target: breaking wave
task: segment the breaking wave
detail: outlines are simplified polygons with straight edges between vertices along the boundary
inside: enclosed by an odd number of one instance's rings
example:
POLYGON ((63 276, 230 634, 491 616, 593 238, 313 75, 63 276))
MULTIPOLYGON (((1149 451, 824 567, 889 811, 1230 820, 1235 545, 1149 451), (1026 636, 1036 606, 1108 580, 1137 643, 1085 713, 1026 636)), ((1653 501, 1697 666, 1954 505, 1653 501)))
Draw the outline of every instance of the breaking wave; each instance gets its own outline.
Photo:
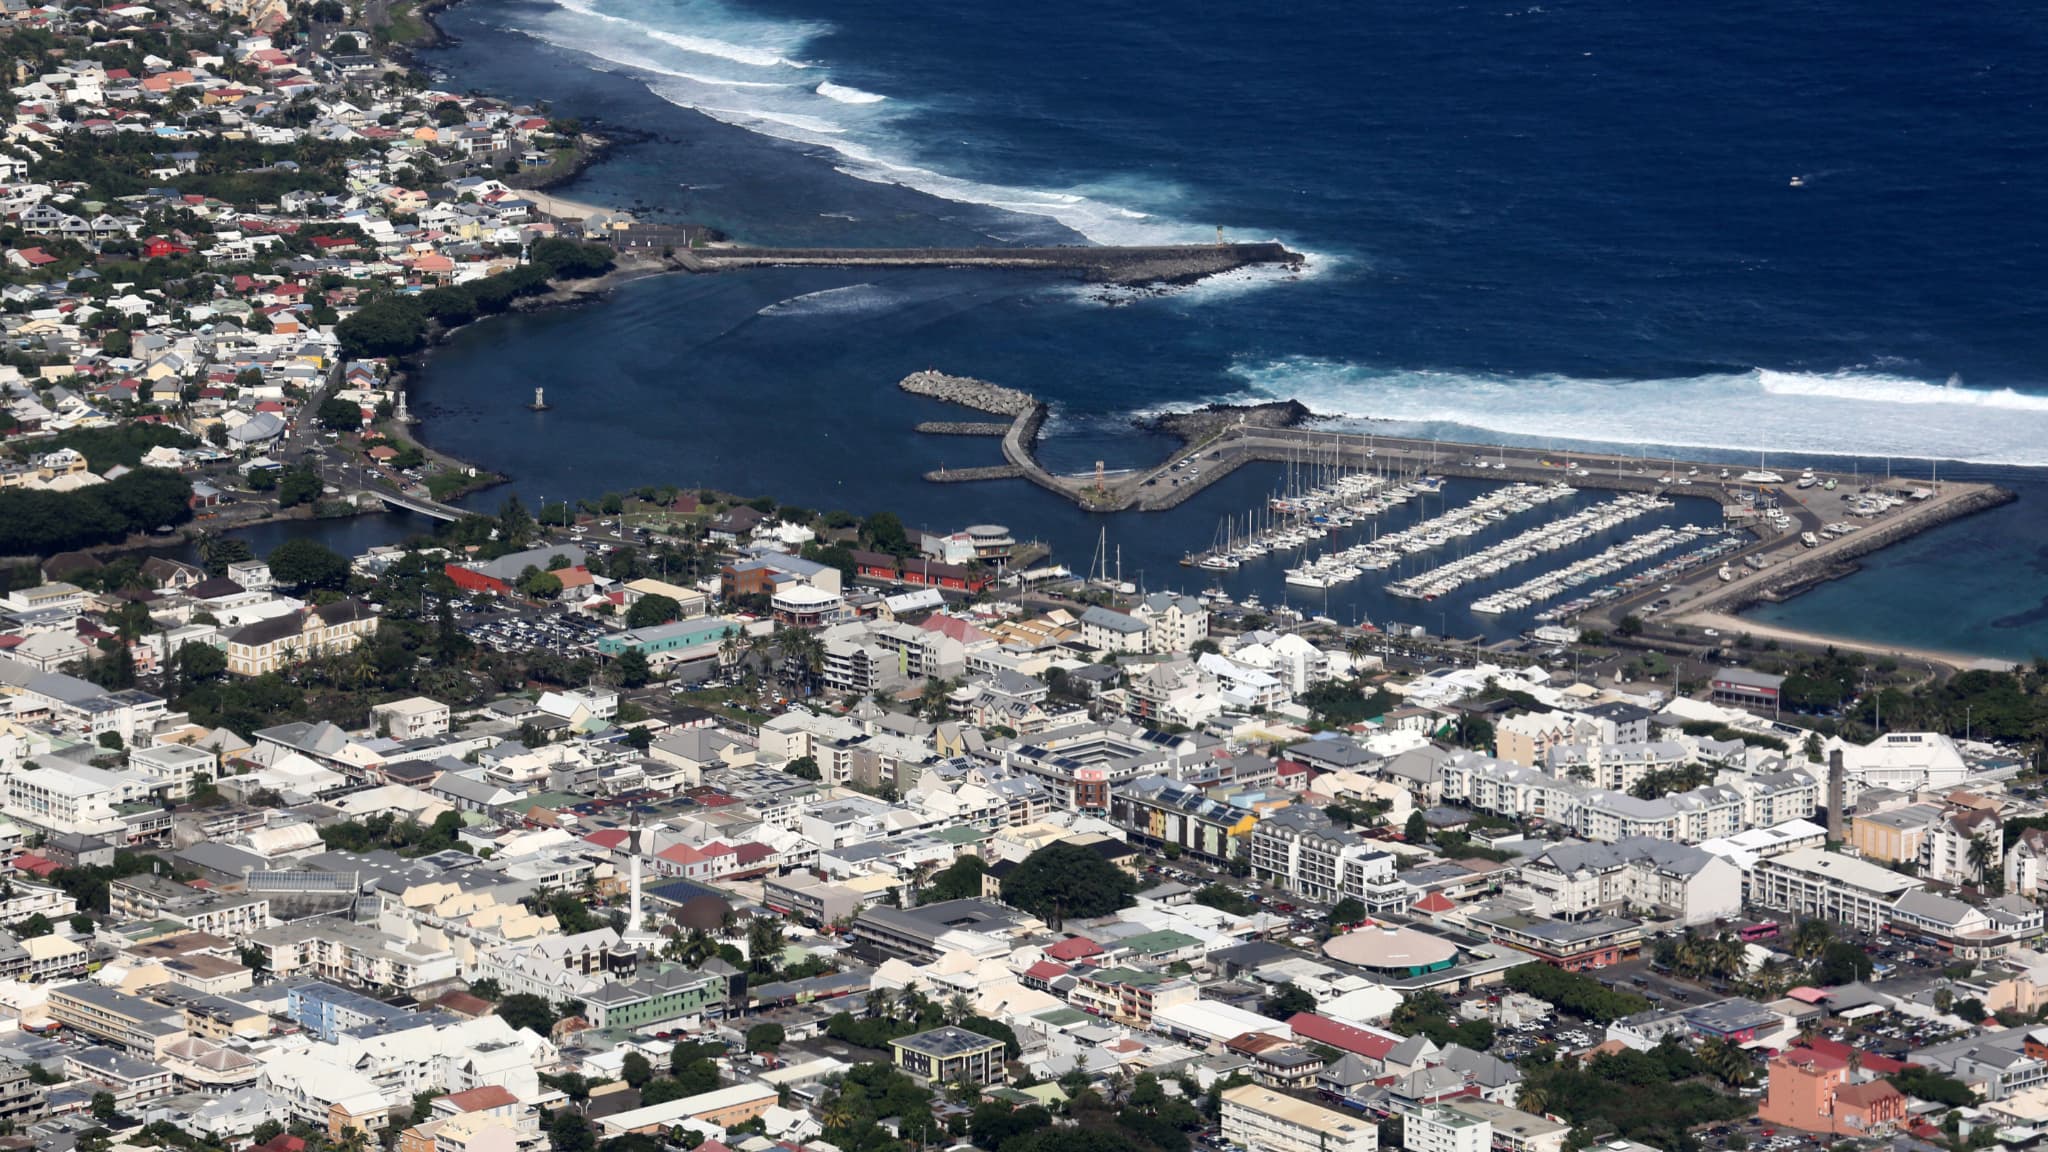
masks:
MULTIPOLYGON (((553 0, 556 7, 520 30, 556 46, 641 72, 654 93, 667 101, 763 135, 829 151, 838 172, 870 182, 903 186, 938 197, 1050 220, 1099 244, 1165 244, 1203 241, 1208 229, 1129 206, 1173 203, 1178 190, 1149 181, 1109 181, 1090 187, 1043 189, 989 183, 948 175, 937 165, 913 161, 919 146, 891 129, 903 102, 817 76, 823 64, 802 59, 806 44, 826 31, 819 25, 741 16, 710 0, 553 0)), ((1056 241, 1056 233, 1033 239, 1056 241)))
POLYGON ((1822 373, 1761 369, 1662 379, 1596 379, 1554 375, 1524 376, 1378 368, 1340 361, 1295 357, 1232 366, 1245 388, 1227 401, 1298 400, 1318 414, 1407 434, 1456 436, 1475 430, 1519 442, 1557 441, 1599 445, 1648 445, 1732 451, 1760 450, 1820 455, 1938 459, 2013 466, 2048 466, 2048 395, 1966 387, 1956 379, 1940 383, 1858 368, 1822 373))

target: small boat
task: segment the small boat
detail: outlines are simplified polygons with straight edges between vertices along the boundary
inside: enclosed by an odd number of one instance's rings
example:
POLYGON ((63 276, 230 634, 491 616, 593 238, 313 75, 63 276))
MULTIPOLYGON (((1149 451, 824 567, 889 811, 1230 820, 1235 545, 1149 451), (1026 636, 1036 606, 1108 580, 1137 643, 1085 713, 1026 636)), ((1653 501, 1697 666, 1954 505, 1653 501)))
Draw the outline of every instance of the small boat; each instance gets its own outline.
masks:
POLYGON ((1803 187, 1805 183, 1803 176, 1796 175, 1790 178, 1789 186, 1795 188, 1803 187))
POLYGON ((1719 568, 1718 573, 1720 580, 1725 582, 1732 581, 1735 577, 1735 572, 1728 564, 1722 564, 1719 568))
POLYGON ((1803 546, 1809 548, 1813 548, 1818 546, 1820 542, 1815 533, 1811 531, 1807 531, 1801 533, 1800 540, 1803 546))

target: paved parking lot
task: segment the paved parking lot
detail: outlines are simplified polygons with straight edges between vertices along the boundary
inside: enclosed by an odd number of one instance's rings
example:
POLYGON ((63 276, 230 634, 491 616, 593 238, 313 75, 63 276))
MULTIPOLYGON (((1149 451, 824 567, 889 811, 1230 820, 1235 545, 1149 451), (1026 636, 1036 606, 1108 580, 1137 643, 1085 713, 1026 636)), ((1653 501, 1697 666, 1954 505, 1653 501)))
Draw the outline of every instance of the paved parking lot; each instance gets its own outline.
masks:
POLYGON ((602 625, 594 621, 566 615, 527 616, 506 614, 495 616, 465 625, 463 631, 473 641, 499 652, 544 650, 563 655, 573 654, 586 649, 607 631, 602 625))

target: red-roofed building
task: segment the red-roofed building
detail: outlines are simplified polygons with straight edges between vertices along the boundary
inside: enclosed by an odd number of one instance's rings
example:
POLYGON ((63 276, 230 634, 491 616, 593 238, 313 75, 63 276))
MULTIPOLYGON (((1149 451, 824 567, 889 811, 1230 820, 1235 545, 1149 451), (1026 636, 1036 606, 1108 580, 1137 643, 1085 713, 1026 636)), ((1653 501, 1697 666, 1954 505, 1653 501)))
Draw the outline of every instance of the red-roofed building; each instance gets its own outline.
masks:
POLYGON ((586 835, 581 839, 608 852, 619 850, 630 838, 630 831, 626 829, 602 829, 586 835))
POLYGON ((921 628, 936 631, 963 644, 971 644, 990 639, 990 636, 967 621, 945 615, 934 615, 928 617, 917 626, 921 628))
POLYGON ((36 853, 23 853, 10 862, 16 870, 42 878, 47 878, 53 873, 61 868, 59 864, 36 853))
POLYGON ((661 851, 653 857, 653 871, 665 876, 680 876, 686 878, 701 878, 709 874, 709 859, 701 850, 686 844, 675 844, 661 851))
POLYGON ((1762 1122, 1806 1132, 1868 1137, 1891 1130, 1906 1120, 1906 1097, 1887 1081, 1876 1079, 1852 1084, 1850 1061, 1809 1049, 1794 1049, 1770 1061, 1768 1089, 1757 1113, 1762 1122))
POLYGON ((763 874, 775 869, 777 858, 775 850, 768 846, 756 843, 745 843, 736 846, 734 851, 735 859, 733 870, 728 876, 739 878, 763 874))
POLYGON ((1815 1036, 1802 1041, 1794 1048, 1805 1048, 1847 1066, 1852 1056, 1858 1056, 1861 1067, 1873 1075, 1886 1076, 1898 1074, 1911 1065, 1907 1062, 1855 1048, 1847 1044, 1824 1037, 1815 1036))
POLYGON ((1439 891, 1432 891, 1411 907, 1411 911, 1417 911, 1438 916, 1456 909, 1456 903, 1439 891))
POLYGON ((1020 976, 1020 983, 1040 991, 1050 991, 1051 981, 1068 974, 1069 969, 1066 965, 1050 960, 1041 960, 1028 967, 1020 976))
POLYGON ((487 1085, 476 1088, 448 1094, 435 1101, 435 1110, 448 1110, 461 1113, 478 1112, 504 1113, 508 1114, 521 1107, 519 1099, 501 1085, 487 1085))
POLYGON ((1072 936, 1046 948, 1043 954, 1048 958, 1059 961, 1071 962, 1090 958, 1102 954, 1102 948, 1089 939, 1079 936, 1072 936))
POLYGON ((1357 1055, 1378 1065, 1402 1039, 1398 1036, 1348 1025, 1311 1013, 1296 1013, 1286 1023, 1297 1039, 1324 1045, 1357 1055))
POLYGON ((162 237, 154 237, 145 242, 143 252, 145 259, 164 258, 189 254, 193 251, 189 246, 183 245, 162 237))

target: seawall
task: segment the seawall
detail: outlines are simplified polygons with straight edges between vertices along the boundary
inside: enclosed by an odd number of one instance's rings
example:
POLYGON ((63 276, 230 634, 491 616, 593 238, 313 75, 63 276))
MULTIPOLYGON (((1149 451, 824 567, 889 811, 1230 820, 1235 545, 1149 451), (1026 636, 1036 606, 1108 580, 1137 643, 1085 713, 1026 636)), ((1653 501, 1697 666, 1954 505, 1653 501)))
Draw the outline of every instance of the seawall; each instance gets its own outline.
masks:
POLYGON ((1083 246, 1020 248, 936 248, 906 249, 699 247, 677 255, 680 263, 697 272, 762 266, 891 267, 972 267, 1051 271, 1072 274, 1090 282, 1127 285, 1186 282, 1245 267, 1261 265, 1300 266, 1305 258, 1276 242, 1236 244, 1134 247, 1083 246))

